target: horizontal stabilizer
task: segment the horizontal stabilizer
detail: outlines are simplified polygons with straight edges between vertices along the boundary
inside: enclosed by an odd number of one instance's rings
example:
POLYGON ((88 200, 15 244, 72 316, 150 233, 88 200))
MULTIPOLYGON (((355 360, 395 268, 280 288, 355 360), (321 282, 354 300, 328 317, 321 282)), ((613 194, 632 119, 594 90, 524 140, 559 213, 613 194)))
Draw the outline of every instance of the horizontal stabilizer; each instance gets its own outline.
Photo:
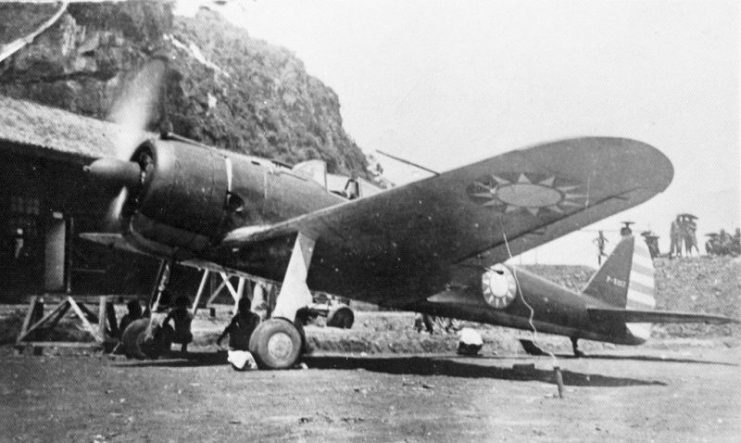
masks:
POLYGON ((606 321, 618 321, 626 323, 704 323, 715 324, 740 323, 740 321, 732 318, 721 316, 683 312, 660 311, 646 310, 638 310, 603 308, 588 308, 588 312, 590 319, 597 322, 606 321))

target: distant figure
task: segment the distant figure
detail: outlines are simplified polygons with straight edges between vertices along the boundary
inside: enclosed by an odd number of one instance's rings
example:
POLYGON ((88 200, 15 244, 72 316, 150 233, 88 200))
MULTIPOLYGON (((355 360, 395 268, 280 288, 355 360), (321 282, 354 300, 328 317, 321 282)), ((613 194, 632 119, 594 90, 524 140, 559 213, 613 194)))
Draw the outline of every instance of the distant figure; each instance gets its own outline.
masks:
POLYGON ((671 242, 670 251, 670 258, 675 257, 681 257, 682 255, 682 221, 680 216, 678 215, 674 221, 672 221, 670 228, 670 238, 671 242))
POLYGON ((188 298, 184 296, 180 296, 175 301, 175 306, 169 313, 162 323, 162 327, 168 327, 171 319, 174 321, 174 332, 173 343, 181 343, 181 353, 187 353, 187 345, 192 341, 193 337, 191 331, 191 325, 193 316, 188 310, 188 306, 189 302, 188 298))
POLYGON ((601 260, 603 256, 606 256, 605 251, 605 246, 608 241, 604 235, 603 231, 599 229, 598 233, 598 237, 592 241, 597 245, 598 249, 598 265, 601 265, 601 260))
POLYGON ((705 250, 707 255, 719 255, 719 242, 717 233, 710 233, 705 236, 709 237, 705 244, 705 250))
POLYGON ((635 222, 625 221, 623 222, 622 222, 624 226, 620 229, 620 234, 623 238, 624 237, 632 235, 632 231, 630 227, 630 225, 634 223, 635 222))
POLYGON ((14 257, 17 261, 20 259, 23 252, 24 244, 24 231, 21 227, 15 230, 14 239, 14 257))
POLYGON ((239 300, 238 307, 238 311, 233 317, 229 325, 224 330, 216 341, 217 346, 221 347, 221 342, 228 333, 229 336, 229 346, 230 350, 237 350, 248 351, 250 338, 255 329, 260 324, 260 315, 251 311, 251 300, 247 297, 243 297, 239 300))
POLYGON ((414 327, 419 334, 424 328, 429 334, 433 334, 434 330, 432 317, 426 314, 416 313, 414 321, 414 327))
POLYGON ((727 255, 731 253, 732 247, 732 239, 730 235, 722 228, 719 233, 718 239, 719 247, 719 255, 727 255))
POLYGON ((658 239, 659 237, 649 230, 650 231, 645 231, 641 233, 645 241, 652 259, 658 257, 660 253, 658 245, 658 239))
POLYGON ((697 225, 695 221, 697 217, 691 214, 682 214, 682 219, 680 223, 680 226, 684 242, 685 250, 688 256, 692 255, 693 247, 699 256, 699 248, 698 248, 696 235, 697 225))
POLYGON ((122 335, 125 330, 132 322, 144 317, 143 316, 142 310, 138 300, 130 300, 127 305, 128 312, 122 318, 119 324, 119 334, 122 335))

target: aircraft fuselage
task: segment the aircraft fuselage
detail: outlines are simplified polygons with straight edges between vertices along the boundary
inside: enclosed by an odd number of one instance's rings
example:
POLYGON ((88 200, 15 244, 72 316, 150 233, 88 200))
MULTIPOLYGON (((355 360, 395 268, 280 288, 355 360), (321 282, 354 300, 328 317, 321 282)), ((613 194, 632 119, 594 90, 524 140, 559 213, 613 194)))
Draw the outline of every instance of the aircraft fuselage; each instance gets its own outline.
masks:
POLYGON ((458 275, 457 278, 467 283, 454 285, 453 289, 435 295, 422 302, 416 303, 408 308, 432 314, 457 318, 525 330, 535 329, 539 332, 623 344, 640 344, 645 341, 632 335, 623 322, 597 322, 590 320, 587 307, 611 307, 607 303, 591 296, 573 291, 515 266, 504 265, 516 277, 516 295, 508 306, 498 309, 487 303, 480 290, 481 272, 469 272, 467 276, 458 275))

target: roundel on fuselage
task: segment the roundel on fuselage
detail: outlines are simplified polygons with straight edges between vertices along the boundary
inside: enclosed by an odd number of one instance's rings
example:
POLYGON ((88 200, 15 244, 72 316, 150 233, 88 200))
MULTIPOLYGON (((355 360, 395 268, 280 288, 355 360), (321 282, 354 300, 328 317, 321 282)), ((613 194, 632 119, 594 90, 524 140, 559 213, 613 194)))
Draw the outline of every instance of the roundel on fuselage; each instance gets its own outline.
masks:
POLYGON ((510 305, 516 296, 517 284, 513 274, 508 268, 501 264, 497 264, 488 268, 482 275, 482 291, 485 301, 490 305, 496 309, 503 309, 510 305))

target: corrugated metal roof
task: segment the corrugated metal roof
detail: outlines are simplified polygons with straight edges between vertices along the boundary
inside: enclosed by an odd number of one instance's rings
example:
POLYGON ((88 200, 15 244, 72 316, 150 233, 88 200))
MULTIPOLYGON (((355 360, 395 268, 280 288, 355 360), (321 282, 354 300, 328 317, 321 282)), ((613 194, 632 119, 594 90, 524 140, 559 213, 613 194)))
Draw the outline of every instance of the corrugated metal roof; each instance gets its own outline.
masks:
POLYGON ((135 134, 123 127, 112 123, 78 115, 67 111, 21 100, 0 96, 0 148, 2 140, 40 150, 36 152, 29 152, 29 154, 43 155, 45 149, 50 154, 61 154, 86 158, 94 158, 116 155, 116 145, 121 144, 120 140, 133 140, 128 143, 134 143, 136 139, 143 139, 147 137, 146 133, 135 134))

